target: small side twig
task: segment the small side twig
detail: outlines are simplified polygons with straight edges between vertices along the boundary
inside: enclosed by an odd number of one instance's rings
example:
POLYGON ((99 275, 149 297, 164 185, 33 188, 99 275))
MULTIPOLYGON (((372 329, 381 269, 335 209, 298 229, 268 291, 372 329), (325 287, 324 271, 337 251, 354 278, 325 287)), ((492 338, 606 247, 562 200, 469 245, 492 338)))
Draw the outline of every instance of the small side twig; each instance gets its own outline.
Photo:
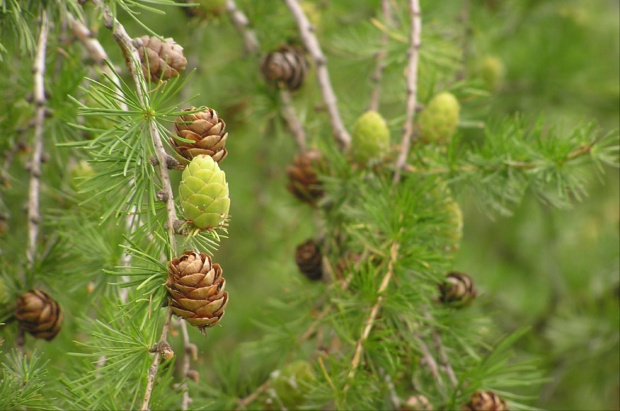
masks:
MULTIPOLYGON (((189 334, 187 329, 187 325, 185 320, 180 320, 180 327, 183 335, 184 351, 182 370, 183 378, 188 378, 190 374, 191 359, 197 360, 197 347, 190 342, 189 334)), ((184 411, 188 409, 191 402, 192 402, 186 382, 184 382, 182 386, 183 390, 182 409, 184 411)))
MULTIPOLYGON (((453 387, 458 387, 458 380, 452 367, 450 363, 442 341, 440 334, 437 330, 432 330, 432 336, 435 347, 439 355, 439 358, 441 362, 441 366, 448 376, 453 387)), ((423 316, 432 324, 432 318, 426 309, 423 316)))
POLYGON ((440 386, 444 385, 437 363, 423 339, 421 335, 416 333, 414 336, 418 341, 419 347, 422 353, 424 362, 428 367, 431 373, 440 386))
POLYGON ((246 54, 252 54, 258 52, 259 48, 259 44, 254 31, 249 28, 249 21, 245 14, 238 9, 234 0, 226 0, 226 8, 234 25, 243 38, 244 47, 246 54))
POLYGON ((283 115, 294 137, 299 150, 302 151, 306 148, 306 136, 304 128, 296 114, 292 105, 292 99, 289 91, 281 88, 280 95, 283 105, 282 104, 283 115))
POLYGON ((414 131, 413 126, 413 122, 416 108, 417 88, 417 80, 419 53, 419 49, 421 45, 421 13, 419 4, 419 0, 409 0, 410 13, 411 17, 411 26, 409 40, 410 40, 409 59, 407 73, 407 93, 406 116, 403 137, 398 157, 395 166, 395 172, 393 181, 396 183, 400 180, 401 172, 406 163, 414 131))
POLYGON ((270 380, 267 380, 252 393, 248 396, 243 399, 239 399, 238 402, 240 407, 236 410, 246 409, 248 405, 249 405, 253 402, 264 392, 269 388, 270 384, 270 380))
MULTIPOLYGON (((102 0, 92 0, 95 5, 102 13, 105 27, 112 32, 115 41, 121 49, 126 60, 130 73, 135 84, 138 97, 144 106, 149 106, 149 99, 146 82, 142 72, 138 52, 134 46, 131 38, 127 33, 123 25, 118 22, 109 7, 104 4, 102 0)), ((159 173, 163 189, 168 195, 165 202, 167 215, 167 229, 171 252, 176 251, 176 239, 175 222, 178 220, 174 201, 174 196, 166 162, 167 156, 156 122, 152 119, 149 123, 149 131, 159 163, 159 173)), ((146 411, 149 407, 150 399, 161 356, 161 352, 156 351, 147 375, 147 384, 141 410, 146 411)), ((167 313, 160 340, 160 345, 166 342, 172 312, 169 306, 167 313)))
MULTIPOLYGON (((363 350, 363 344, 369 336, 377 316, 382 303, 385 298, 384 294, 387 289, 394 274, 394 264, 397 260, 398 256, 399 244, 395 241, 390 248, 390 260, 388 264, 387 272, 383 278, 377 293, 378 294, 377 301, 371 309, 370 315, 366 319, 364 327, 360 337, 357 342, 355 352, 351 364, 351 368, 348 375, 348 380, 352 380, 360 363, 363 350)), ((347 391, 350 385, 347 383, 344 389, 345 393, 347 391)))
POLYGON ((105 50, 89 28, 71 14, 67 14, 67 18, 72 31, 81 43, 88 54, 93 60, 98 67, 103 71, 116 86, 116 92, 119 97, 120 103, 120 107, 123 111, 127 111, 128 107, 122 94, 120 81, 117 75, 105 62, 110 60, 105 50))
MULTIPOLYGON (((371 79, 374 84, 374 88, 371 96, 371 100, 369 108, 372 111, 378 111, 381 91, 381 81, 383 73, 385 69, 385 58, 387 54, 387 44, 389 40, 389 37, 387 33, 383 31, 381 38, 381 50, 376 54, 377 65, 371 79)), ((391 25, 392 19, 391 7, 388 0, 382 0, 382 14, 387 23, 391 25)))
POLYGON ((40 33, 35 56, 33 68, 34 80, 34 88, 33 97, 36 108, 35 117, 35 125, 33 151, 30 163, 30 172, 28 206, 28 246, 26 251, 29 270, 34 267, 37 248, 37 241, 39 229, 40 218, 39 203, 41 167, 41 161, 43 150, 43 131, 46 112, 46 101, 44 84, 45 68, 45 60, 49 29, 49 23, 46 9, 42 9, 40 17, 40 33))
MULTIPOLYGON (((157 375, 160 359, 164 356, 169 356, 171 351, 167 342, 167 337, 172 315, 172 311, 168 310, 160 339, 154 350, 154 358, 152 363, 148 370, 147 377, 147 382, 144 399, 141 407, 141 411, 145 411, 149 409, 149 404, 156 375, 157 375)), ((172 357, 174 354, 172 351, 172 357)))
POLYGON ((351 138, 344 126, 337 104, 337 99, 332 87, 327 66, 327 61, 322 51, 318 41, 314 33, 314 29, 297 0, 284 0, 287 6, 293 15, 297 24, 303 44, 311 56, 316 66, 316 73, 323 99, 325 105, 328 113, 333 134, 335 138, 343 150, 347 150, 351 143, 351 138))

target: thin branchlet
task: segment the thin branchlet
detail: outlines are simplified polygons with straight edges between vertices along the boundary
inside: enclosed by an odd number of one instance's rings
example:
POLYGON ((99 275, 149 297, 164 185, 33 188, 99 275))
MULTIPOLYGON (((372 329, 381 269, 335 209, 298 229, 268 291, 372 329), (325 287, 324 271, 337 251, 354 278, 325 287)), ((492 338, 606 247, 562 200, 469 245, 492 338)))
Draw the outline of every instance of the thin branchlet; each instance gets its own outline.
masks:
POLYGON ((409 58, 407 69, 407 93, 406 116, 401 145, 395 166, 395 172, 393 180, 396 183, 400 180, 401 172, 406 163, 414 130, 414 119, 416 108, 418 71, 419 51, 421 44, 421 14, 419 0, 409 0, 409 8, 411 24, 409 39, 410 47, 408 52, 409 58))
MULTIPOLYGON (((143 107, 149 107, 149 97, 147 91, 147 85, 141 69, 138 52, 122 24, 117 21, 112 12, 101 0, 92 0, 102 13, 105 27, 112 31, 114 39, 121 49, 125 58, 136 87, 137 94, 143 107)), ((167 219, 167 229, 171 253, 176 252, 176 238, 175 225, 177 218, 173 192, 167 166, 167 155, 156 122, 151 119, 148 123, 149 131, 159 163, 159 172, 163 191, 167 193, 166 203, 167 219)), ((158 350, 154 355, 152 364, 149 368, 147 375, 147 383, 141 409, 148 410, 152 391, 162 354, 158 350)), ((168 308, 160 339, 160 344, 166 342, 172 314, 171 308, 168 308)))
POLYGON ((46 99, 44 82, 45 72, 45 60, 49 29, 49 22, 46 9, 42 9, 40 16, 40 31, 33 68, 34 80, 34 86, 33 95, 35 107, 35 116, 34 139, 32 155, 29 167, 30 174, 29 185, 28 208, 28 245, 26 250, 29 270, 34 267, 37 248, 37 240, 39 232, 40 216, 39 205, 41 166, 41 162, 43 151, 43 132, 46 113, 46 99))
MULTIPOLYGON (((376 67, 371 79, 374 85, 371 97, 371 101, 369 106, 369 110, 374 111, 378 111, 379 107, 381 91, 381 80, 386 66, 385 59, 387 55, 387 47, 389 39, 387 32, 383 31, 381 37, 381 49, 376 55, 376 67)), ((392 24, 392 16, 391 7, 388 0, 382 0, 381 4, 382 6, 382 14, 386 23, 390 25, 392 24)))
POLYGON ((327 66, 327 60, 314 33, 314 29, 297 0, 284 0, 287 6, 294 17, 299 30, 300 36, 305 47, 314 61, 316 68, 316 72, 317 78, 322 95, 329 117, 333 135, 343 150, 347 150, 351 143, 351 138, 343 123, 337 104, 337 99, 332 86, 327 66))
POLYGON ((259 52, 259 43, 254 32, 250 27, 249 19, 245 15, 237 6, 234 0, 226 0, 226 8, 233 24, 242 37, 246 54, 253 54, 259 52))

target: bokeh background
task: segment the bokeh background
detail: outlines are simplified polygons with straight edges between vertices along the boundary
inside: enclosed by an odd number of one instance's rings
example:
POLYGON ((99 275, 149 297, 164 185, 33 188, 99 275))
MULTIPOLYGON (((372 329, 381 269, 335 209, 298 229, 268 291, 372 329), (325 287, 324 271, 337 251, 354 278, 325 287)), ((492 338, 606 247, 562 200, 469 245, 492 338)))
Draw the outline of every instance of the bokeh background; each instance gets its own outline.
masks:
MULTIPOLYGON (((481 291, 479 310, 490 314, 506 334, 530 324, 532 329, 516 346, 522 358, 535 358, 549 381, 524 392, 536 407, 551 409, 620 409, 620 352, 619 177, 616 169, 607 169, 604 178, 592 178, 588 197, 567 210, 555 210, 528 196, 510 216, 492 215, 464 194, 455 193, 464 213, 464 237, 453 267, 474 276, 481 291)), ((216 257, 225 270, 231 299, 223 325, 227 332, 212 331, 206 341, 192 328, 192 341, 199 341, 201 355, 198 368, 206 382, 201 389, 217 386, 219 372, 268 374, 279 358, 265 357, 260 363, 244 360, 243 351, 255 349, 264 334, 271 307, 280 305, 289 291, 312 286, 298 273, 294 261, 294 248, 316 232, 310 208, 300 206, 286 190, 285 168, 295 154, 294 142, 280 119, 278 97, 262 83, 256 59, 244 57, 241 39, 225 14, 189 18, 182 9, 170 7, 164 15, 145 13, 141 20, 158 33, 182 43, 194 72, 183 92, 192 105, 206 105, 218 110, 229 126, 228 157, 223 164, 231 188, 231 222, 228 239, 224 239, 216 257)), ((486 116, 500 118, 520 112, 530 124, 542 114, 547 122, 569 130, 576 125, 595 120, 604 131, 620 127, 620 13, 618 0, 470 0, 464 23, 461 1, 440 2, 422 1, 424 27, 444 27, 445 55, 457 55, 467 41, 467 76, 476 77, 485 58, 493 55, 506 68, 503 80, 483 108, 463 108, 461 133, 475 139, 486 116)), ((329 57, 329 67, 346 125, 350 127, 368 103, 380 32, 370 22, 380 8, 378 0, 304 0, 329 57), (368 48, 355 50, 356 44, 366 44, 368 48)), ((237 0, 238 6, 246 12, 265 51, 297 37, 296 28, 281 0, 237 0)), ((392 128, 393 142, 397 142, 402 122, 405 54, 392 53, 385 75, 387 80, 381 110, 392 128)), ((316 106, 321 97, 313 82, 295 96, 295 107, 316 143, 329 136, 325 116, 316 106)), ((13 209, 10 234, 16 242, 25 217, 18 211, 23 193, 8 191, 3 199, 13 209)), ((99 37, 114 61, 123 61, 109 34, 102 26, 99 37)), ((134 23, 126 23, 131 36, 145 35, 143 28, 134 23)), ((427 100, 428 85, 421 84, 420 99, 427 100)), ((53 359, 55 348, 51 347, 45 355, 53 359)))

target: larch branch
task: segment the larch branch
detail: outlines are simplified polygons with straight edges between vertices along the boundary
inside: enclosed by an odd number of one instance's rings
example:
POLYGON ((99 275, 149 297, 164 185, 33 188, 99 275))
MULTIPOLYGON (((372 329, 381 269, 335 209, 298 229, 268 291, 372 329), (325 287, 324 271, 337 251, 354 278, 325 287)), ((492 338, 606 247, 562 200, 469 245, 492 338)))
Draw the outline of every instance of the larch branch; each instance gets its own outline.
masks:
POLYGON ((319 43, 314 33, 314 29, 297 0, 284 0, 287 6, 293 15, 297 24, 303 44, 311 56, 315 64, 317 77, 325 106, 328 113, 333 134, 335 138, 343 150, 347 150, 351 143, 351 138, 343 124, 337 104, 337 99, 332 87, 327 66, 327 61, 322 51, 319 43))
MULTIPOLYGON (((377 293, 377 301, 371 309, 370 315, 366 319, 364 327, 360 337, 357 342, 355 352, 351 364, 351 368, 348 375, 348 379, 352 380, 360 363, 363 350, 363 344, 367 339, 373 327, 380 308, 385 298, 384 294, 387 289, 394 274, 394 265, 398 257, 399 244, 395 241, 390 248, 390 259, 388 265, 387 273, 384 275, 377 293)), ((348 391, 349 386, 348 383, 343 390, 348 391)))
POLYGON ((244 47, 246 54, 252 54, 259 51, 259 44, 254 31, 249 28, 249 21, 243 12, 239 10, 234 0, 226 0, 226 8, 234 25, 243 38, 244 47))
POLYGON ((124 111, 128 111, 128 107, 122 94, 120 81, 117 75, 105 62, 110 60, 104 48, 87 26, 71 14, 67 14, 68 21, 72 31, 81 43, 88 54, 99 68, 105 73, 116 86, 116 92, 119 97, 120 108, 124 111))
MULTIPOLYGON (((381 82, 384 70, 385 70, 385 58, 387 54, 387 44, 389 40, 389 35, 385 32, 383 32, 381 38, 381 50, 376 54, 377 65, 371 79, 374 85, 369 108, 372 111, 378 111, 381 91, 381 82)), ((382 14, 387 24, 391 24, 392 18, 391 7, 388 0, 382 0, 382 14)))
MULTIPOLYGON (((102 0, 91 0, 102 13, 105 27, 111 31, 114 39, 121 49, 136 87, 137 94, 144 108, 148 108, 150 104, 146 81, 142 72, 138 51, 134 46, 130 37, 123 26, 115 18, 109 7, 105 6, 102 0)), ((170 245, 170 250, 173 254, 176 250, 175 224, 178 220, 175 207, 174 198, 166 161, 167 155, 156 122, 152 119, 148 122, 150 135, 155 149, 159 165, 159 172, 163 191, 167 194, 165 200, 167 215, 167 229, 170 245)), ((153 387, 163 350, 157 350, 155 354, 147 375, 147 384, 141 410, 148 410, 153 387)), ((167 345, 166 341, 172 313, 169 307, 158 346, 167 345)))
POLYGON ((406 117, 402 141, 398 157, 395 166, 394 182, 399 182, 402 169, 406 163, 414 131, 413 124, 417 100, 417 82, 418 72, 419 50, 421 43, 421 13, 419 4, 419 0, 409 0, 411 22, 410 37, 409 35, 410 47, 408 52, 409 58, 407 72, 407 92, 406 117))
POLYGON ((34 267, 37 248, 37 241, 39 230, 40 216, 39 203, 41 168, 41 160, 43 153, 43 131, 46 112, 46 102, 44 81, 45 73, 45 62, 46 52, 49 30, 49 23, 46 9, 42 9, 40 17, 40 32, 33 67, 34 79, 34 88, 33 95, 35 107, 36 106, 33 150, 29 168, 30 173, 29 184, 28 209, 28 244, 26 252, 29 270, 34 267))

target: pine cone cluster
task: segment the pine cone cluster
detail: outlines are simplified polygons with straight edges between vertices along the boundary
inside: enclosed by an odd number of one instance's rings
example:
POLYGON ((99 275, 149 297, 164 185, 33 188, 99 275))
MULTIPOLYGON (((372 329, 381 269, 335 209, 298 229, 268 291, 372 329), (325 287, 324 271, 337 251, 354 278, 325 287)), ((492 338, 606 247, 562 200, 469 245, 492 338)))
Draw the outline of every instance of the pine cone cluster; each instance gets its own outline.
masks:
POLYGON ((286 171, 289 178, 289 182, 287 189, 300 200, 313 205, 324 195, 324 190, 318 178, 317 170, 323 166, 323 158, 321 152, 317 150, 308 150, 302 152, 295 157, 292 165, 287 166, 286 171))
POLYGON ((134 44, 138 51, 142 65, 142 69, 144 76, 152 81, 166 80, 178 76, 180 72, 186 69, 187 61, 183 54, 183 48, 172 39, 168 38, 162 41, 156 37, 143 36, 134 40, 134 44))
POLYGON ((292 91, 300 88, 304 81, 308 69, 308 65, 303 50, 297 47, 289 46, 285 45, 280 47, 278 51, 271 52, 266 55, 261 62, 261 71, 266 81, 273 84, 282 85, 292 91))
POLYGON ((197 327, 204 333, 206 328, 215 326, 222 319, 228 300, 228 293, 224 291, 225 285, 225 280, 222 275, 223 271, 219 264, 212 264, 211 258, 206 254, 187 250, 182 256, 172 259, 168 264, 168 281, 166 287, 171 297, 171 308, 174 314, 184 319, 189 323, 197 327))
POLYGON ((461 407, 461 411, 506 411, 508 410, 506 402, 502 399, 496 394, 491 391, 476 391, 471 397, 469 402, 461 407))
POLYGON ((439 288, 440 292, 440 300, 442 303, 457 306, 462 306, 466 305, 470 302, 477 296, 477 292, 475 288, 473 279, 467 274, 456 272, 452 272, 447 275, 444 283, 440 284, 439 288))
POLYGON ((183 171, 179 189, 181 204, 185 218, 197 228, 208 230, 222 226, 225 222, 228 215, 230 205, 229 192, 225 174, 211 156, 197 155, 183 171))
POLYGON ((322 254, 318 244, 314 240, 310 239, 297 247, 295 255, 295 259, 299 269, 308 279, 316 281, 320 280, 323 274, 322 269, 322 254))
MULTIPOLYGON (((176 120, 174 126, 176 134, 180 137, 191 142, 185 142, 172 137, 170 140, 172 147, 183 157, 190 160, 197 155, 207 155, 212 157, 218 163, 226 157, 227 153, 225 146, 228 135, 225 122, 219 117, 217 112, 210 108, 205 108, 205 110, 198 112, 179 116, 176 120)), ((194 111, 196 107, 191 107, 183 111, 194 111)))
POLYGON ((15 316, 19 323, 21 329, 29 333, 36 338, 44 339, 50 341, 55 338, 60 331, 64 316, 60 305, 46 293, 40 290, 29 290, 19 296, 15 313, 15 316))

